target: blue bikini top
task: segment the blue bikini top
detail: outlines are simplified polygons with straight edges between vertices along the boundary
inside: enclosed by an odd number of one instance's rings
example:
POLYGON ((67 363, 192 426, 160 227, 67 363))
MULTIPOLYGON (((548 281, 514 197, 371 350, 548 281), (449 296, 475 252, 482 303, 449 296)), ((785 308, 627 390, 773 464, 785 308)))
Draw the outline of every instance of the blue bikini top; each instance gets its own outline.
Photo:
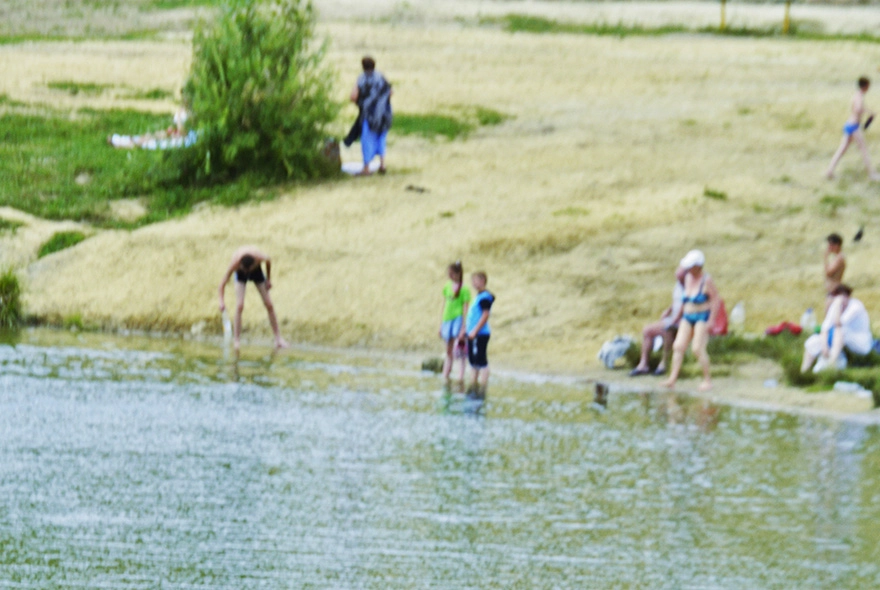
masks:
POLYGON ((684 295, 682 299, 683 304, 691 303, 692 304, 703 304, 708 302, 709 298, 708 294, 703 291, 706 279, 706 276, 704 275, 701 281, 699 288, 698 293, 692 296, 684 295))

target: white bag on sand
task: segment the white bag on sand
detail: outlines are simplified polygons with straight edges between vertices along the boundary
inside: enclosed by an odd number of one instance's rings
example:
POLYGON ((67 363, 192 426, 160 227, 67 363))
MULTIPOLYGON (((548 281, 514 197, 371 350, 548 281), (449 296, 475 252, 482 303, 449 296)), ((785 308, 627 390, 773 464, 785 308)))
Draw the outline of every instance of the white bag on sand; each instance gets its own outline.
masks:
POLYGON ((618 336, 613 340, 605 342, 602 346, 598 354, 598 359, 602 361, 607 369, 613 369, 616 361, 624 355, 633 342, 632 338, 625 336, 618 336))
MULTIPOLYGON (((828 364, 828 359, 825 357, 820 355, 816 361, 813 369, 813 373, 818 373, 824 370, 833 368, 828 364)), ((835 364, 835 370, 842 370, 846 368, 848 363, 845 354, 841 352, 835 364)))

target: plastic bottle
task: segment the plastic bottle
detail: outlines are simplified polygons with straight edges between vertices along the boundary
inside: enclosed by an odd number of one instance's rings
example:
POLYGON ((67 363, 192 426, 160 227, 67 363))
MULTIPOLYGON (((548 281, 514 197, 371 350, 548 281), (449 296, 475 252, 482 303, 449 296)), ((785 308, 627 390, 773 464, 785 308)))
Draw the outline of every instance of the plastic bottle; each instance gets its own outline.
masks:
POLYGON ((222 313, 222 321, 224 337, 224 341, 230 341, 232 338, 232 324, 228 314, 225 309, 222 313))
POLYGON ((805 333, 809 334, 813 332, 816 326, 815 314, 812 307, 806 310, 802 315, 800 322, 800 326, 805 333))
POLYGON ((740 301, 732 308, 729 316, 732 329, 737 333, 742 333, 744 329, 746 316, 744 302, 740 301))

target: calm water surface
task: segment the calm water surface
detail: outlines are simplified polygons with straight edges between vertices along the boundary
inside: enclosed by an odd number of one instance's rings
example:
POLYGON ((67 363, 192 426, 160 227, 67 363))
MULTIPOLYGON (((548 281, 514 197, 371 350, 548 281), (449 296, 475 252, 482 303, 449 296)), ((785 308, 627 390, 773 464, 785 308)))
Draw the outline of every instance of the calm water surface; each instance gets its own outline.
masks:
POLYGON ((880 583, 880 433, 875 426, 712 406, 678 397, 612 394, 607 411, 594 409, 590 395, 559 384, 496 378, 487 405, 476 415, 458 399, 444 401, 437 378, 389 360, 298 351, 275 356, 262 349, 249 350, 234 364, 219 347, 148 339, 75 336, 34 331, 0 347, 0 588, 878 588, 880 583))

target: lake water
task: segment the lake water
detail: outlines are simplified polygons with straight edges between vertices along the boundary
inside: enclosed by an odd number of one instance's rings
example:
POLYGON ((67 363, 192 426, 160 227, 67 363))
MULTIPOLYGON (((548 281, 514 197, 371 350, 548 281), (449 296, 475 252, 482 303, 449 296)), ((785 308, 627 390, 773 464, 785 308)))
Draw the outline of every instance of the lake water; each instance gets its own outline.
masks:
POLYGON ((612 393, 607 411, 594 407, 588 387, 499 377, 493 382, 488 401, 478 414, 458 399, 444 400, 438 378, 388 358, 303 351, 274 355, 263 349, 246 350, 236 364, 218 346, 157 339, 81 336, 31 330, 0 349, 0 587, 7 588, 771 588, 878 588, 880 583, 880 433, 874 426, 716 406, 675 396, 612 393))

